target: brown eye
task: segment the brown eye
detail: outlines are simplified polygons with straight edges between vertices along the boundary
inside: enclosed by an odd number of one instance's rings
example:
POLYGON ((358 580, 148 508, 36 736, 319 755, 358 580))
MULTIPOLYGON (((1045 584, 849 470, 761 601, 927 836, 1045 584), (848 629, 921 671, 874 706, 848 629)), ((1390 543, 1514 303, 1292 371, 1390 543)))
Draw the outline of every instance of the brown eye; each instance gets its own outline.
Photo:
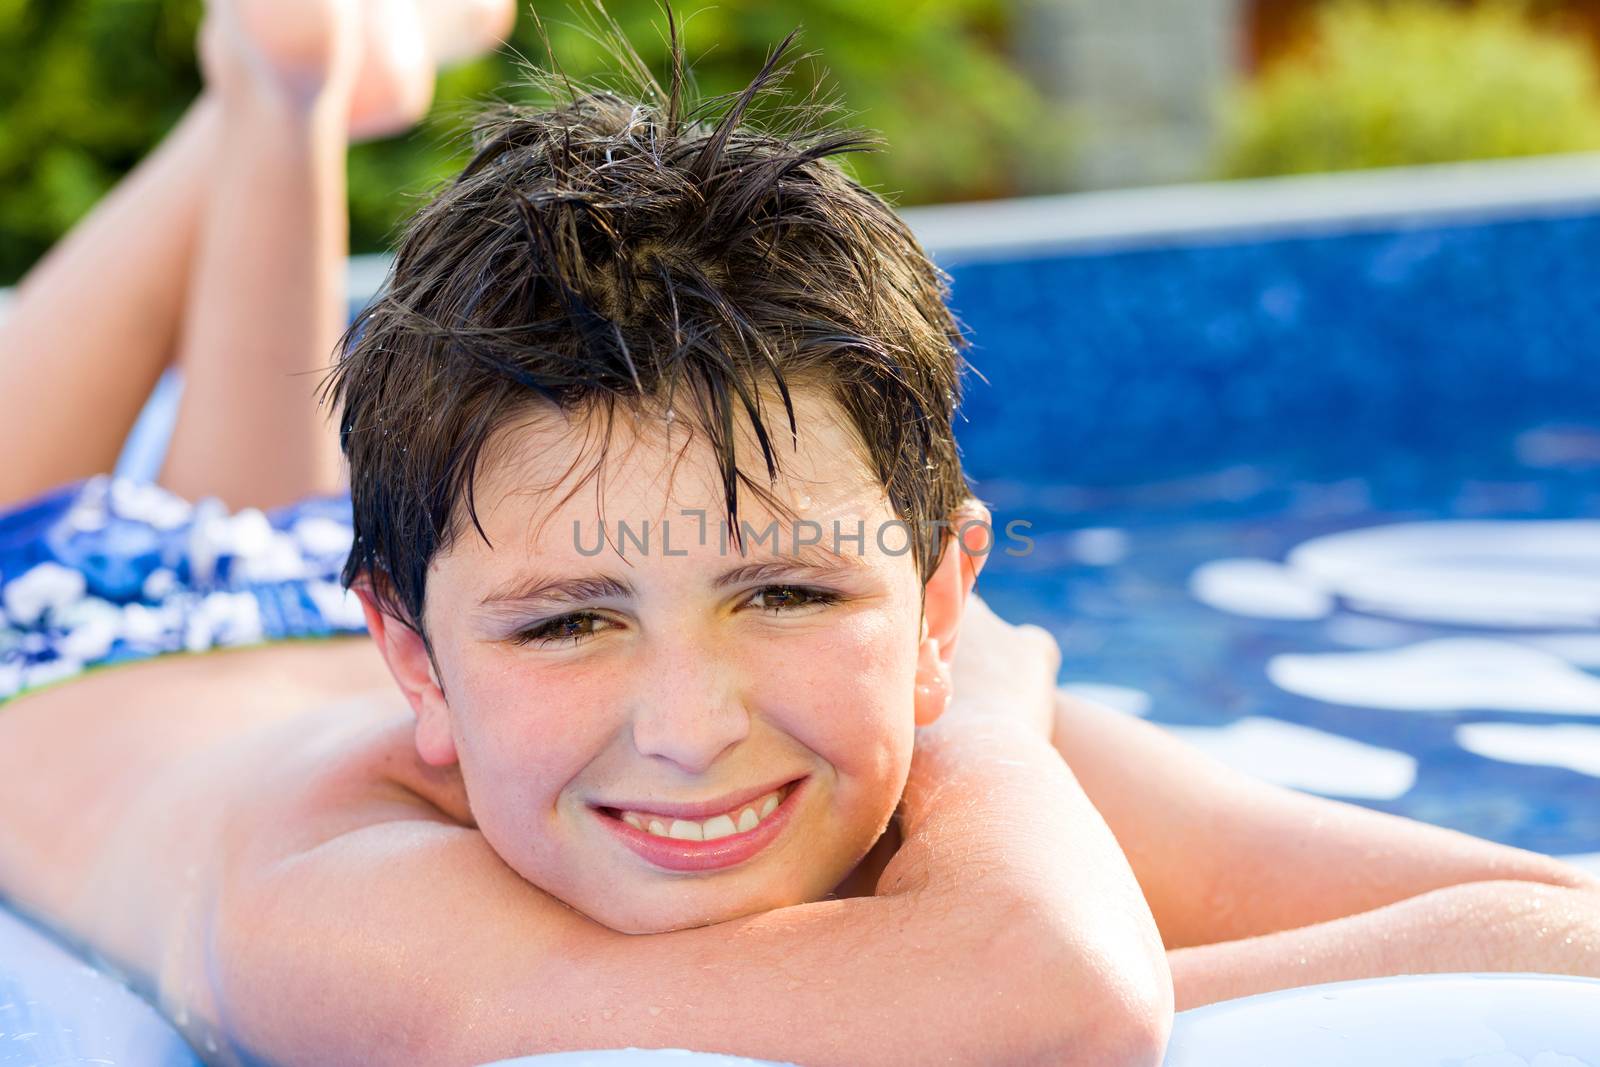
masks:
POLYGON ((602 618, 592 613, 575 613, 547 621, 518 633, 514 640, 519 644, 549 644, 574 643, 594 634, 602 618))
POLYGON ((764 612, 779 613, 796 609, 832 603, 839 599, 836 595, 821 590, 798 586, 768 586, 757 591, 751 599, 752 604, 764 612))

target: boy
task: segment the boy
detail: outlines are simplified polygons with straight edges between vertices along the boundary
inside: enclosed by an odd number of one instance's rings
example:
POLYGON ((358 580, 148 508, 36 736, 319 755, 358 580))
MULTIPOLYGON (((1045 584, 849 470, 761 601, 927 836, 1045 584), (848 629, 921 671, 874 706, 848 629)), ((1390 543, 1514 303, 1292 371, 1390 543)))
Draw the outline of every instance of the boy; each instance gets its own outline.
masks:
MULTIPOLYGON (((937 274, 890 211, 825 161, 849 140, 743 131, 742 110, 776 75, 779 58, 722 115, 698 125, 673 86, 640 102, 581 92, 557 109, 495 120, 467 172, 410 227, 387 291, 350 334, 335 376, 357 537, 346 568, 373 638, 144 662, 29 695, 0 714, 0 890, 134 973, 214 1062, 473 1062, 543 1050, 631 1045, 691 1047, 807 1063, 1157 1063, 1174 1007, 1306 982, 1420 970, 1600 970, 1600 896, 1593 882, 1544 858, 1239 780, 1145 725, 1056 698, 1049 639, 999 622, 970 595, 985 549, 982 508, 967 497, 950 432, 959 361, 937 274)), ((276 33, 270 5, 241 1, 214 9, 206 56, 226 164, 200 224, 182 350, 190 388, 163 482, 239 504, 279 503, 330 485, 315 434, 284 434, 309 400, 286 386, 285 348, 314 363, 317 339, 283 331, 328 329, 337 241, 309 240, 338 216, 337 166, 361 59, 353 5, 306 0, 294 35, 276 33), (259 286, 216 285, 248 226, 251 270, 277 271, 259 286)), ((92 457, 62 457, 57 424, 19 496, 95 469, 92 457)), ((60 291, 48 274, 22 292, 21 326, 60 291)))

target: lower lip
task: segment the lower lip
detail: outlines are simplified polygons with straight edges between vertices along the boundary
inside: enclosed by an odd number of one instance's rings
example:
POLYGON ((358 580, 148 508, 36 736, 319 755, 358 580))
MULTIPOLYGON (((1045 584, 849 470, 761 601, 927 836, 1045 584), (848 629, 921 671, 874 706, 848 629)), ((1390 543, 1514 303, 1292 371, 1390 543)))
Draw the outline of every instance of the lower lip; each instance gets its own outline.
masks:
POLYGON ((794 784, 774 811, 751 830, 703 842, 662 837, 634 828, 619 818, 600 811, 595 814, 632 851, 656 866, 674 871, 704 871, 726 868, 746 861, 761 851, 781 834, 789 820, 806 783, 802 780, 794 784))

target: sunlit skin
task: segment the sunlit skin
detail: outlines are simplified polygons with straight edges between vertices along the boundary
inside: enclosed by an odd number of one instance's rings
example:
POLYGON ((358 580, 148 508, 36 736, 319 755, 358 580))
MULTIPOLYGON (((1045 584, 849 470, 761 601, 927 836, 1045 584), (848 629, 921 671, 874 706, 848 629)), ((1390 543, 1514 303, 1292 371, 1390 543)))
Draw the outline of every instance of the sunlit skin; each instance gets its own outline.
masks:
MULTIPOLYGON (((756 530, 777 521, 781 539, 740 549, 719 536, 723 493, 713 453, 697 433, 646 408, 619 420, 599 477, 593 477, 597 437, 554 410, 539 410, 507 427, 489 449, 476 501, 486 539, 469 529, 430 565, 424 626, 433 654, 391 624, 391 663, 417 714, 417 750, 436 767, 459 764, 477 826, 502 858, 523 877, 613 929, 643 933, 707 924, 824 897, 860 862, 891 820, 913 755, 917 669, 938 653, 921 626, 922 586, 900 529, 874 536, 896 517, 831 400, 797 389, 798 448, 786 433, 775 434, 781 467, 773 496, 792 516, 773 512, 750 492, 741 494, 740 519, 756 530), (788 826, 772 844, 744 863, 714 871, 666 871, 620 844, 595 807, 650 809, 652 804, 702 801, 803 779, 788 826), (595 552, 602 515, 614 543, 618 521, 652 531, 648 553, 625 541, 595 552), (792 523, 798 517, 829 531, 821 545, 793 552, 792 523), (835 522, 843 531, 867 530, 863 546, 832 537, 835 522)), ((739 446, 744 469, 762 470, 748 426, 739 446)))

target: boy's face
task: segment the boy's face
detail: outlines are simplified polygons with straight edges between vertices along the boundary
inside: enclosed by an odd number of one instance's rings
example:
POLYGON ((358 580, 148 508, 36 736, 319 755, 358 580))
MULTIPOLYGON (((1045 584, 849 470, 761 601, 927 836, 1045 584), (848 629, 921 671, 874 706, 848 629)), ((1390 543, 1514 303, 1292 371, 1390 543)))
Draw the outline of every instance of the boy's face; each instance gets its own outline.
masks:
MULTIPOLYGON (((793 514, 774 513, 749 491, 740 491, 740 522, 760 534, 776 523, 777 540, 728 544, 720 472, 703 437, 658 414, 618 417, 600 477, 584 480, 595 460, 600 423, 545 410, 509 427, 494 441, 477 487, 478 514, 490 545, 469 528, 430 568, 425 623, 437 665, 437 691, 416 696, 419 752, 434 763, 460 762, 477 826, 504 860, 523 877, 615 930, 653 932, 714 922, 824 897, 856 865, 884 829, 900 797, 912 756, 916 670, 930 653, 921 629, 922 588, 905 535, 836 406, 817 391, 795 390, 799 450, 793 450, 780 404, 770 425, 782 471, 774 494, 793 514), (796 551, 794 519, 812 521, 799 532, 822 543, 796 551), (683 834, 726 835, 696 842, 651 831, 683 834), (761 801, 778 789, 777 809, 761 801)), ((744 466, 762 473, 754 438, 745 425, 738 445, 744 466)))

